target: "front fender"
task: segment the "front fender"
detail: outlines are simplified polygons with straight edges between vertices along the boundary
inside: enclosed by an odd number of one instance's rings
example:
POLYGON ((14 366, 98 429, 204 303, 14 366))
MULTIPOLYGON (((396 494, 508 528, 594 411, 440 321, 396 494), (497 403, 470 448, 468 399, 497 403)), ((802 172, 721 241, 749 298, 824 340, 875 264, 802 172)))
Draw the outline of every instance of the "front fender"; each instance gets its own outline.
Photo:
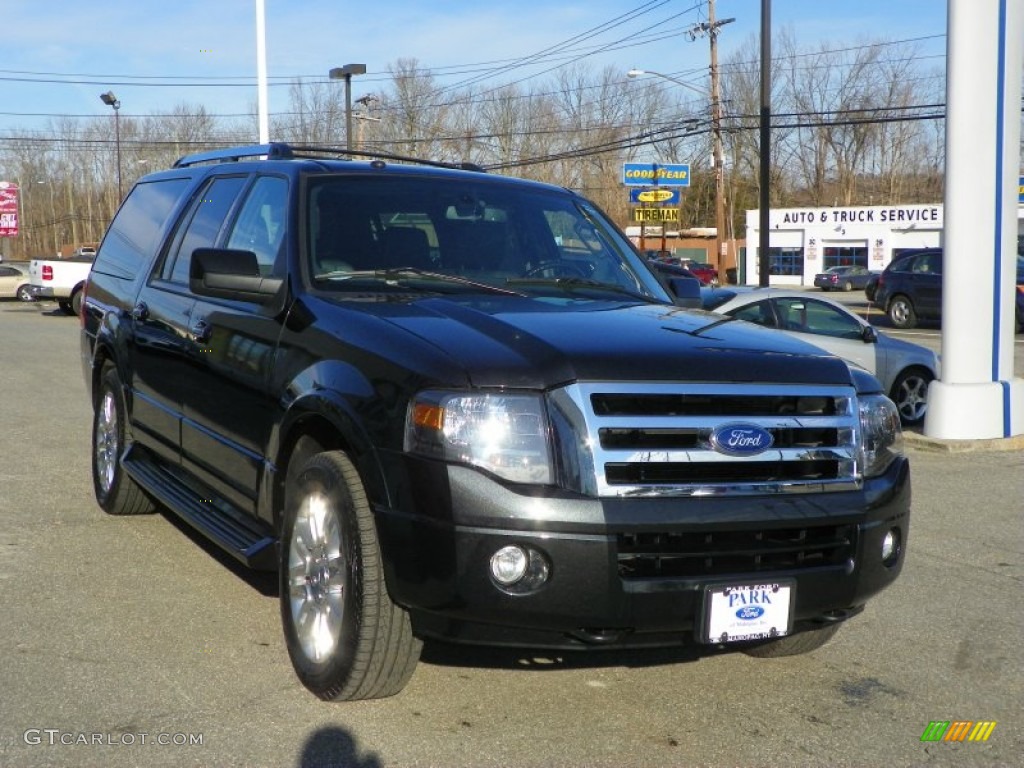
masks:
MULTIPOLYGON (((380 396, 357 368, 338 361, 322 361, 304 370, 284 387, 286 402, 283 417, 271 432, 268 456, 273 465, 271 474, 278 478, 273 488, 265 488, 260 498, 277 500, 271 505, 279 511, 283 506, 284 480, 293 449, 302 436, 310 436, 325 450, 343 450, 349 455, 359 472, 368 497, 372 504, 391 506, 391 496, 376 448, 381 437, 373 434, 373 422, 381 407, 380 396)), ((274 521, 273 509, 260 509, 260 516, 269 521, 274 521)), ((404 425, 404 406, 401 419, 404 425)))

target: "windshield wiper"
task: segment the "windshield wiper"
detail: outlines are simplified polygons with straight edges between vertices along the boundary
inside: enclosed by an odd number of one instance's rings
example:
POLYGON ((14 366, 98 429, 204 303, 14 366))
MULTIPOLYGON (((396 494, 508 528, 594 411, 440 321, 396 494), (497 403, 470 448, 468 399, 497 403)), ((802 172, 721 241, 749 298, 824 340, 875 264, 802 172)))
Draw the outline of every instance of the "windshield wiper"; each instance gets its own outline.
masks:
POLYGON ((366 279, 381 280, 387 282, 396 282, 412 277, 475 288, 482 291, 507 295, 525 296, 520 292, 458 276, 410 267, 400 267, 388 269, 355 271, 338 270, 315 275, 314 280, 337 280, 366 279))
POLYGON ((627 296, 649 303, 657 301, 654 297, 634 291, 614 283, 609 283, 582 277, 558 277, 554 278, 511 278, 506 280, 506 285, 527 286, 553 286, 571 292, 576 289, 586 289, 603 291, 627 296))

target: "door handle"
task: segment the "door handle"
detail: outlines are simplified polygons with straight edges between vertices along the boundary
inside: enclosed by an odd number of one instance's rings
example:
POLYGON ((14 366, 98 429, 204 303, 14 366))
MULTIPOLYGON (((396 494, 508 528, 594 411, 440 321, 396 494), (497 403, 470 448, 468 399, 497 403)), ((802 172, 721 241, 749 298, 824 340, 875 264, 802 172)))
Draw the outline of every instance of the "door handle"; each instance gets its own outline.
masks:
POLYGON ((133 320, 141 322, 147 320, 149 316, 149 312, 148 305, 144 302, 139 302, 131 309, 131 317, 133 320))
POLYGON ((202 318, 195 321, 191 326, 189 330, 193 340, 199 343, 205 343, 211 338, 213 328, 202 318))

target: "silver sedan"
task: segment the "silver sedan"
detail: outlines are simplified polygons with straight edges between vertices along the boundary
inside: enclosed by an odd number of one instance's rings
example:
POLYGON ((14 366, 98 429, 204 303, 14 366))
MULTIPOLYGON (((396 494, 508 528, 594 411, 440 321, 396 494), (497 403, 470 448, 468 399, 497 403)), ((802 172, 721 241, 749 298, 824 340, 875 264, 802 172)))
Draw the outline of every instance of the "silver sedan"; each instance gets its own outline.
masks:
POLYGON ((844 306, 828 299, 808 295, 804 292, 778 289, 759 289, 745 290, 741 288, 707 292, 704 297, 704 307, 715 312, 788 333, 867 370, 876 376, 897 406, 903 423, 908 426, 922 423, 926 412, 928 385, 939 375, 939 359, 934 352, 922 346, 884 335, 844 306))

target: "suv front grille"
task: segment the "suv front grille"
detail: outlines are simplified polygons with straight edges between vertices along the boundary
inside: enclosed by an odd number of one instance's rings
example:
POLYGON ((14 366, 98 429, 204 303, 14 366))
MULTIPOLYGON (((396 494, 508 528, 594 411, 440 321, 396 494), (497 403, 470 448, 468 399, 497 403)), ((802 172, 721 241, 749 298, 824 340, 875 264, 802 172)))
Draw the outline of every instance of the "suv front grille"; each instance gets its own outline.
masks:
POLYGON ((622 579, 677 578, 802 569, 842 565, 854 557, 856 528, 851 525, 829 525, 825 526, 770 529, 659 533, 624 533, 617 536, 618 570, 622 579))
POLYGON ((564 466, 575 468, 584 491, 603 497, 642 496, 700 496, 848 490, 860 487, 858 443, 859 422, 856 398, 852 388, 834 386, 699 383, 578 383, 552 393, 552 403, 565 419, 556 422, 573 425, 575 440, 562 439, 561 446, 574 445, 578 454, 567 459, 564 466), (717 448, 712 437, 717 430, 738 424, 771 434, 771 447, 748 455, 728 454, 717 448))

